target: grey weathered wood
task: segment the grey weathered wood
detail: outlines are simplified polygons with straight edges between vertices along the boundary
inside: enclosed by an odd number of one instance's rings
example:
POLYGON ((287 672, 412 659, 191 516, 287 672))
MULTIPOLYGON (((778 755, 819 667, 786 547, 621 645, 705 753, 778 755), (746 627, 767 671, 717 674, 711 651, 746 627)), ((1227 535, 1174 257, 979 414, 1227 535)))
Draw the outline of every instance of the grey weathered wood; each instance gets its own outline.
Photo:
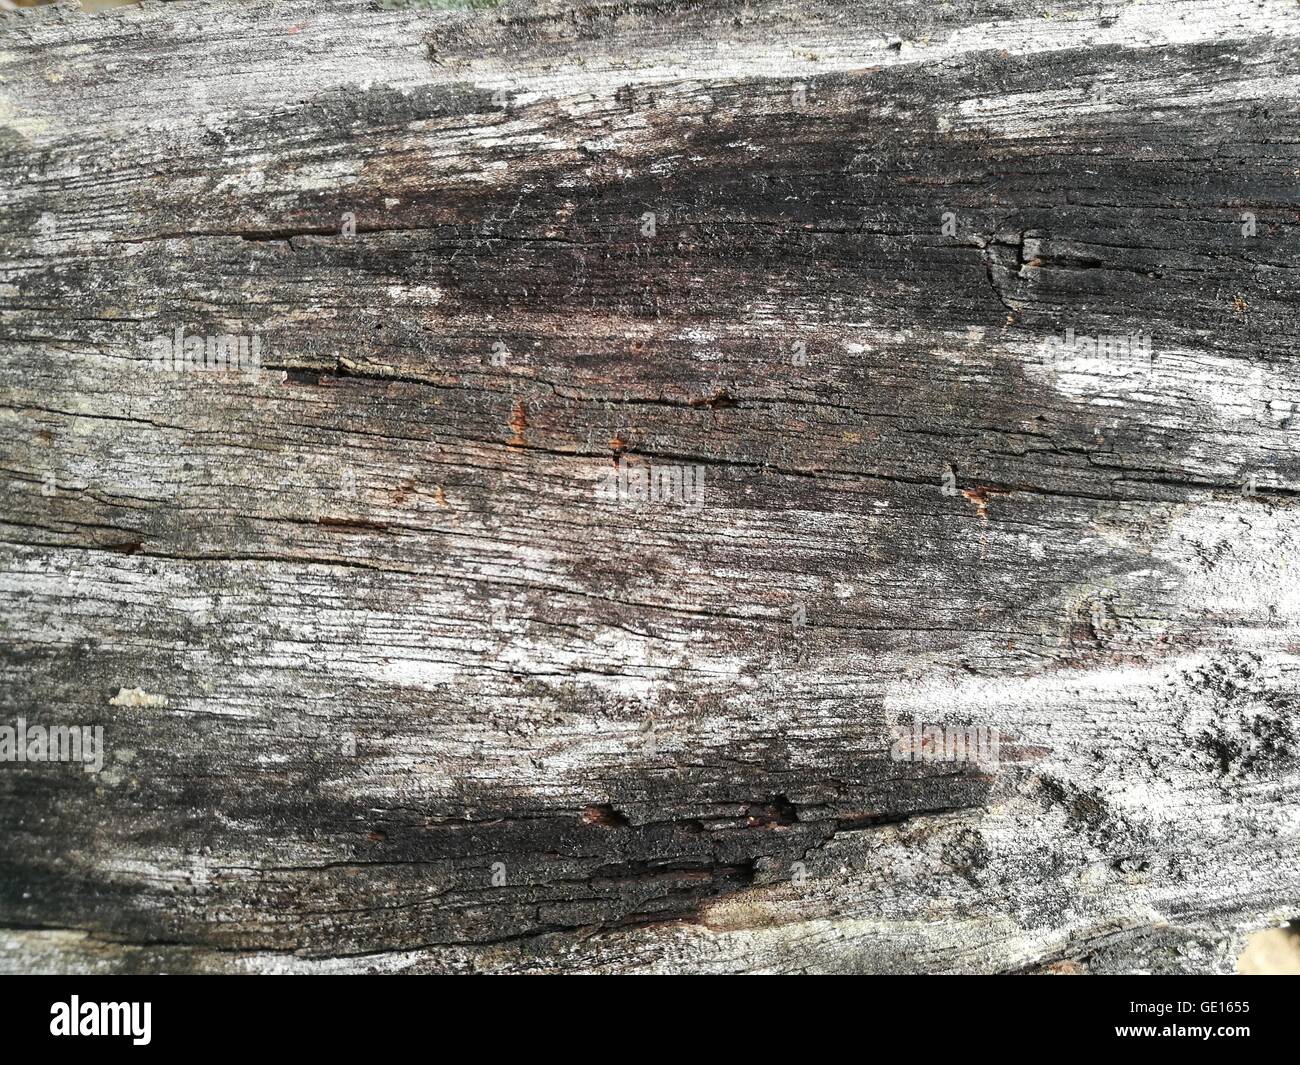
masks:
POLYGON ((480 10, 394 11, 356 0, 304 4, 161 3, 88 17, 68 5, 0 15, 0 411, 3 625, 1 719, 105 726, 107 767, 0 764, 0 966, 19 971, 1229 971, 1243 932, 1294 916, 1300 900, 1297 716, 1296 302, 1300 12, 1294 3, 1191 0, 1098 4, 510 3, 480 10), (259 333, 262 374, 153 373, 147 343, 183 324, 190 334, 259 333), (705 467, 704 507, 610 505, 595 489, 616 458, 705 467), (892 761, 891 721, 996 727, 1001 766, 892 761), (1152 334, 1152 373, 1046 361, 1042 341, 1065 330, 1152 334))

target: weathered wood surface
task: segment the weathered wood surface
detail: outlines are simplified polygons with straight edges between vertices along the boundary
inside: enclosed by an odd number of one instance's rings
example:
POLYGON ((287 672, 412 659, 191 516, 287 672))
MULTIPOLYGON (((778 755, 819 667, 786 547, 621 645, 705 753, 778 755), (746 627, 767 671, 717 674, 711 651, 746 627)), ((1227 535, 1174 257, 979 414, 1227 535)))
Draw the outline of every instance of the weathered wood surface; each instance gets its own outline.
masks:
POLYGON ((91 18, 66 5, 0 16, 3 719, 105 726, 106 768, 0 763, 0 967, 22 971, 880 972, 1230 971, 1243 933, 1295 915, 1300 896, 1297 724, 1300 375, 1293 351, 1300 167, 1300 10, 1295 3, 1193 0, 1123 3, 510 3, 474 11, 395 11, 357 0, 303 4, 159 3, 91 18), (189 334, 258 333, 262 374, 152 372, 147 344, 183 325, 189 334), (610 504, 596 488, 616 457, 705 468, 704 506, 610 504), (891 760, 891 721, 996 727, 1000 766, 891 760), (1152 334, 1150 373, 1100 360, 1046 360, 1042 340, 1065 331, 1152 334))

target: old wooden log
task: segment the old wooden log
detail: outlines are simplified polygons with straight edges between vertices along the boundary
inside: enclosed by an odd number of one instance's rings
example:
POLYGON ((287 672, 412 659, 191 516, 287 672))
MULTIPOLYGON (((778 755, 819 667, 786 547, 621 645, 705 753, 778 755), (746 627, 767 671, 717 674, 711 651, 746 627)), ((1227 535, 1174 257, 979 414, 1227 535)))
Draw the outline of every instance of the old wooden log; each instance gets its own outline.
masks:
POLYGON ((88 17, 69 4, 0 15, 3 725, 103 727, 103 771, 38 758, 0 763, 0 967, 23 971, 1230 971, 1243 933, 1295 915, 1300 896, 1297 369, 1295 358, 1300 7, 1280 0, 1143 0, 1078 4, 615 0, 400 7, 358 0, 238 2, 156 4, 88 17))

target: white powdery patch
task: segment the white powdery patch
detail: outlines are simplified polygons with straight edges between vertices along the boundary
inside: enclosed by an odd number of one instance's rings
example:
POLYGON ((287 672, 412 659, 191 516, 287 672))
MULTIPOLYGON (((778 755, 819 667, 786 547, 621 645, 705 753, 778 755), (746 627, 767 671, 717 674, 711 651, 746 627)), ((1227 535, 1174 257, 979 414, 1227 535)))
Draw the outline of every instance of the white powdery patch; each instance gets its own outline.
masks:
POLYGON ((386 290, 389 300, 396 304, 407 304, 421 306, 426 306, 439 303, 442 299, 444 294, 442 289, 436 285, 417 285, 409 286, 391 285, 386 290))
MULTIPOLYGON (((1276 427, 1290 418, 1289 397, 1277 394, 1277 378, 1263 366, 1210 353, 1172 346, 1153 334, 1149 366, 1140 366, 1132 359, 1115 359, 1068 350, 1052 351, 1047 342, 1060 332, 1047 329, 1039 339, 1005 346, 1021 362, 1026 376, 1071 399, 1086 399, 1115 406, 1118 418, 1123 412, 1123 401, 1142 400, 1158 412, 1161 405, 1168 409, 1170 421, 1184 425, 1189 405, 1197 409, 1197 425, 1231 428, 1254 433, 1265 425, 1276 427)), ((1114 333, 1113 329, 1094 323, 1071 323, 1079 332, 1114 333)), ((1210 432, 1204 437, 1215 450, 1221 450, 1221 440, 1210 432)))
POLYGON ((382 681, 399 687, 434 691, 442 689, 456 681, 463 671, 452 662, 409 657, 399 652, 386 657, 380 662, 344 663, 342 669, 333 672, 352 673, 355 677, 382 681))
POLYGON ((1300 542, 1300 514, 1290 510, 1271 510, 1262 505, 1247 508, 1242 501, 1213 501, 1187 508, 1171 522, 1167 533, 1153 548, 1152 555, 1175 566, 1184 574, 1178 594, 1188 610, 1216 616, 1233 627, 1235 644, 1265 650, 1294 637, 1300 618, 1300 582, 1296 581, 1300 542))
POLYGON ((345 159, 303 163, 291 172, 283 175, 273 175, 281 179, 265 184, 266 191, 280 191, 301 192, 321 190, 334 191, 355 183, 362 169, 361 163, 356 160, 345 159))
MULTIPOLYGON (((1184 684, 1184 677, 1213 664, 1209 654, 1189 654, 1148 664, 1104 666, 1088 669, 1063 668, 1029 677, 991 677, 939 674, 891 684, 884 693, 883 707, 885 723, 984 726, 997 729, 1002 737, 1002 759, 1015 761, 1014 747, 1033 747, 1049 752, 1036 763, 1062 776, 1093 779, 1102 773, 1089 756, 1097 750, 1123 751, 1140 747, 1163 748, 1183 742, 1176 723, 1180 708, 1168 695, 1184 684), (1080 720, 1079 707, 1094 707, 1093 712, 1080 720), (1054 728, 1053 722, 1069 723, 1067 728, 1054 728)), ((1122 761, 1118 768, 1110 764, 1104 772, 1126 774, 1122 761)), ((1134 766, 1136 778, 1145 779, 1146 772, 1134 766)))
POLYGON ((997 714, 1004 723, 1017 726, 1032 725, 1070 704, 1095 699, 1102 701, 1140 689, 1151 690, 1169 670, 1165 666, 1125 666, 1095 669, 1084 672, 1074 670, 1019 677, 960 675, 929 675, 892 686, 885 692, 884 707, 886 715, 906 719, 932 712, 937 707, 949 707, 968 715, 997 714))
POLYGON ((165 707, 167 702, 166 696, 149 693, 138 687, 129 689, 123 687, 119 689, 118 694, 109 700, 109 704, 114 706, 137 707, 165 707))
POLYGON ((716 343, 718 339, 718 334, 712 331, 695 327, 680 330, 673 334, 673 339, 683 341, 692 344, 710 346, 716 343))
POLYGON ((955 114, 944 115, 950 128, 981 129, 1004 137, 1033 138, 1058 136, 1063 128, 1095 122, 1104 116, 1127 116, 1136 112, 1155 122, 1163 117, 1162 108, 1178 111, 1189 107, 1193 95, 1200 106, 1249 102, 1265 99, 1294 100, 1300 90, 1300 77, 1268 77, 1223 82, 1212 89, 1190 90, 1185 78, 1149 79, 1132 85, 1121 83, 1108 86, 1100 97, 1092 87, 1013 93, 991 97, 977 97, 960 102, 955 114))

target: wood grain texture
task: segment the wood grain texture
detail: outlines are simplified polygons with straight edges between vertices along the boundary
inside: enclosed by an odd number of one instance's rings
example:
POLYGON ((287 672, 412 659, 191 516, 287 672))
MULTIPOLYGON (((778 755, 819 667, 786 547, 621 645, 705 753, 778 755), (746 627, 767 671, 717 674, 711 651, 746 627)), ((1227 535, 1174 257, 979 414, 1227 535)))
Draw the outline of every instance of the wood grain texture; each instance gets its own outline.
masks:
POLYGON ((1244 933, 1295 916, 1300 899, 1297 365, 1293 349, 1300 217, 1300 9, 1292 1, 1168 0, 1110 3, 513 2, 478 8, 391 10, 363 0, 245 5, 221 0, 82 15, 69 5, 0 15, 0 594, 0 720, 104 726, 106 768, 0 762, 0 967, 16 971, 803 972, 1230 971, 1244 933), (148 344, 180 327, 189 335, 258 334, 261 372, 154 372, 148 344), (999 765, 893 759, 891 725, 914 722, 995 728, 999 765), (598 489, 620 458, 634 467, 701 466, 704 505, 611 503, 598 489), (1051 354, 1044 341, 1067 331, 1151 335, 1150 366, 1051 354))

